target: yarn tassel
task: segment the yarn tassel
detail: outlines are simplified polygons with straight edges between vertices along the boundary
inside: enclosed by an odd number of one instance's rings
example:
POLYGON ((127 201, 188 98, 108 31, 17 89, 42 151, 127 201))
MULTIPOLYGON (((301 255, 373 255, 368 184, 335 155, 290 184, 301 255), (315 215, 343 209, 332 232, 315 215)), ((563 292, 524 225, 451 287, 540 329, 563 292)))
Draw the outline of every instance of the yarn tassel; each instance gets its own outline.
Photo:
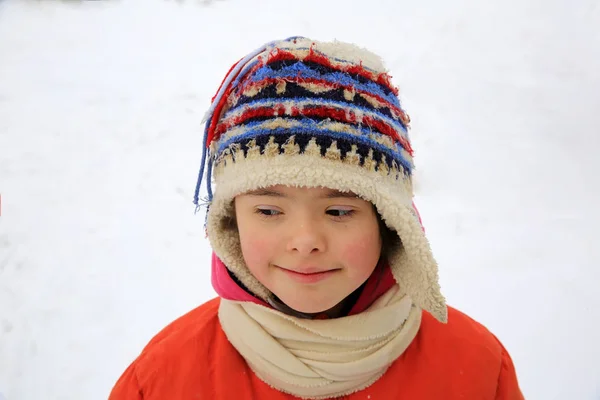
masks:
MULTIPOLYGON (((212 188, 212 176, 213 160, 209 153, 210 144, 214 138, 215 128, 217 119, 213 125, 213 119, 220 117, 220 112, 223 107, 223 103, 231 89, 236 87, 244 75, 260 61, 258 59, 251 63, 250 61, 271 47, 277 42, 273 41, 264 45, 250 53, 233 65, 223 81, 217 93, 213 98, 210 106, 203 118, 202 122, 205 123, 202 158, 196 186, 193 201, 196 206, 195 211, 196 214, 203 205, 209 207, 213 197, 212 188), (200 204, 199 199, 199 195, 204 175, 205 168, 207 169, 206 184, 208 196, 207 202, 200 204)), ((291 37, 286 40, 293 40, 298 37, 291 37)))

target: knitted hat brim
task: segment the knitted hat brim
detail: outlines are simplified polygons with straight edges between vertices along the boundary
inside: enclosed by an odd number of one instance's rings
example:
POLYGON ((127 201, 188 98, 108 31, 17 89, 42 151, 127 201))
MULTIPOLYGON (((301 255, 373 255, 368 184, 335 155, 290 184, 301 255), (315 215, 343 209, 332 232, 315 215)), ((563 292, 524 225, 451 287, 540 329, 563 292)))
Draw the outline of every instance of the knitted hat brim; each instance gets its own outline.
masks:
POLYGON ((277 155, 246 158, 241 157, 216 172, 218 185, 207 216, 207 232, 212 247, 216 254, 248 290, 267 302, 273 294, 251 274, 245 263, 241 248, 239 235, 235 222, 233 201, 236 196, 253 190, 278 185, 305 187, 323 187, 341 191, 349 191, 374 204, 386 225, 398 234, 400 240, 386 253, 394 277, 402 290, 411 297, 415 304, 430 313, 441 322, 447 322, 447 307, 438 282, 438 267, 419 221, 417 212, 413 206, 409 179, 393 179, 377 171, 369 170, 363 167, 321 157, 312 157, 305 154, 287 155, 277 155))

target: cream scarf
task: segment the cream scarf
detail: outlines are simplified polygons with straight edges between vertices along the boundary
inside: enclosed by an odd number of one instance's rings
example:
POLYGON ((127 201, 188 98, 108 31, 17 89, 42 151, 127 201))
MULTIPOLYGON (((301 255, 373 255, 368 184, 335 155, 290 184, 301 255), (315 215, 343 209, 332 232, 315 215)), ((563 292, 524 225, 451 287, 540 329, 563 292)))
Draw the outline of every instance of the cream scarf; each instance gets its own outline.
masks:
POLYGON ((296 318, 257 304, 220 299, 219 317, 222 328, 231 343, 245 359, 251 368, 259 378, 277 390, 303 398, 318 399, 343 396, 364 389, 380 378, 391 364, 404 352, 417 334, 421 321, 421 310, 395 285, 365 311, 359 314, 330 320, 312 320, 296 318))

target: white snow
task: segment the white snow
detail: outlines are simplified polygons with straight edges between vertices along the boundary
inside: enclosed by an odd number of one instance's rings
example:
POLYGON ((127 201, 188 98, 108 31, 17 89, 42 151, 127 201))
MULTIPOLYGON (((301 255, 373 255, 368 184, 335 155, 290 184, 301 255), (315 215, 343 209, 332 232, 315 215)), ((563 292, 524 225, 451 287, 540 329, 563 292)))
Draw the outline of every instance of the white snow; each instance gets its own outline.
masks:
POLYGON ((191 201, 201 154, 202 116, 229 65, 266 41, 297 35, 357 42, 385 57, 413 121, 412 137, 417 154, 417 201, 441 269, 441 281, 449 303, 483 323, 499 337, 513 357, 527 399, 600 399, 600 301, 598 295, 600 247, 595 243, 600 223, 600 138, 600 7, 596 1, 518 0, 488 1, 320 1, 242 0, 205 1, 133 0, 88 2, 0 0, 0 193, 3 201, 0 222, 0 391, 8 400, 59 399, 106 399, 114 382, 152 336, 173 319, 214 296, 209 277, 209 248, 203 232, 204 213, 194 215, 191 201))

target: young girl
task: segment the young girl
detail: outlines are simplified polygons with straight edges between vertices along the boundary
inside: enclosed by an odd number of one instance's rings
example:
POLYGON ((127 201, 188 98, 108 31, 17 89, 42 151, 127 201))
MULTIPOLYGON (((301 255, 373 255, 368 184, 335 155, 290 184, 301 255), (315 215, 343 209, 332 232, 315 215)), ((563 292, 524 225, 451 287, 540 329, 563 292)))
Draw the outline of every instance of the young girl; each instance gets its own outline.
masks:
POLYGON ((437 267, 412 200, 413 151, 407 134, 409 119, 398 100, 397 92, 377 55, 350 44, 318 42, 299 37, 267 44, 239 61, 228 73, 207 114, 205 147, 195 200, 207 165, 208 212, 206 226, 212 249, 212 284, 219 296, 177 320, 156 336, 122 375, 111 393, 110 400, 273 399, 442 399, 523 400, 511 358, 497 338, 480 324, 446 305, 439 288, 437 267))

